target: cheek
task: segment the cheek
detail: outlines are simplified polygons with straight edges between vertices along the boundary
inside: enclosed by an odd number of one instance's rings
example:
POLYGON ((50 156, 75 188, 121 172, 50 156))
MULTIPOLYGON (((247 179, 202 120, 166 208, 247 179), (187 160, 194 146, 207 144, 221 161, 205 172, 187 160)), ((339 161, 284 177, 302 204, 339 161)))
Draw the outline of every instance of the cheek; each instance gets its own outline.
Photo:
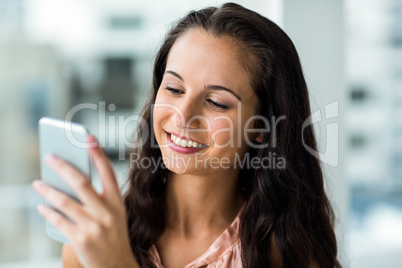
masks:
POLYGON ((155 137, 159 145, 161 143, 161 139, 163 122, 167 120, 169 111, 163 104, 164 103, 162 99, 158 97, 158 94, 153 107, 152 119, 154 132, 155 133, 155 137))
POLYGON ((225 148, 233 147, 237 146, 238 128, 237 130, 238 123, 236 122, 237 118, 224 118, 226 119, 221 119, 213 121, 212 128, 212 134, 211 138, 214 142, 216 147, 225 148))
POLYGON ((160 124, 162 120, 166 120, 164 119, 168 118, 174 114, 177 109, 177 106, 170 96, 168 96, 164 91, 163 93, 163 89, 160 89, 156 97, 155 102, 153 109, 153 118, 156 122, 158 120, 160 124))
MULTIPOLYGON (((243 119, 241 120, 236 116, 228 118, 213 121, 212 128, 212 134, 211 138, 214 142, 216 148, 223 149, 228 149, 233 152, 233 151, 242 152, 246 150, 252 141, 253 132, 245 132, 246 123, 253 115, 249 113, 243 113, 242 116, 243 119)), ((249 122, 248 129, 252 128, 253 124, 252 122, 249 122)))
POLYGON ((160 108, 155 108, 153 114, 153 129, 154 133, 157 143, 161 145, 166 143, 166 134, 164 129, 163 129, 166 124, 167 121, 169 121, 169 111, 168 109, 160 108))

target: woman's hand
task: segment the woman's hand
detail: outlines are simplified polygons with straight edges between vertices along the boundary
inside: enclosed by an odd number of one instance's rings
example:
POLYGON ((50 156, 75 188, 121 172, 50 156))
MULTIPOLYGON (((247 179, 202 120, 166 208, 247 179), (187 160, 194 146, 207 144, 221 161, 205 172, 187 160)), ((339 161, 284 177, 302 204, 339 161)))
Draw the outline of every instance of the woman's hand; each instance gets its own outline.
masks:
POLYGON ((132 253, 130 246, 126 220, 126 212, 113 169, 109 161, 94 136, 89 135, 87 140, 89 144, 97 144, 88 150, 101 181, 103 190, 101 194, 97 193, 92 186, 89 179, 72 166, 62 159, 51 156, 46 157, 47 164, 57 172, 68 184, 74 190, 82 204, 81 205, 63 193, 47 185, 41 181, 35 181, 33 185, 34 189, 60 211, 73 221, 73 223, 51 208, 43 205, 38 205, 38 212, 48 221, 64 234, 70 241, 81 263, 85 267, 139 267, 132 253))

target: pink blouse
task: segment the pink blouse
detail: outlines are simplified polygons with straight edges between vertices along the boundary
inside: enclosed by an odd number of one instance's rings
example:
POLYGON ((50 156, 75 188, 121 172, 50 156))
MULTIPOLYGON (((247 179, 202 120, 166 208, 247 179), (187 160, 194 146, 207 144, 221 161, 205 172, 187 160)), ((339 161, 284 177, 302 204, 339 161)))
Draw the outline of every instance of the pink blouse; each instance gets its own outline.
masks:
MULTIPOLYGON (((233 222, 224 231, 201 256, 194 260, 182 268, 196 268, 205 266, 208 268, 237 268, 242 267, 241 255, 241 251, 240 240, 238 236, 239 221, 240 215, 245 205, 243 205, 233 222)), ((149 250, 151 256, 151 260, 156 268, 164 268, 161 262, 161 260, 156 248, 154 244, 149 250)))

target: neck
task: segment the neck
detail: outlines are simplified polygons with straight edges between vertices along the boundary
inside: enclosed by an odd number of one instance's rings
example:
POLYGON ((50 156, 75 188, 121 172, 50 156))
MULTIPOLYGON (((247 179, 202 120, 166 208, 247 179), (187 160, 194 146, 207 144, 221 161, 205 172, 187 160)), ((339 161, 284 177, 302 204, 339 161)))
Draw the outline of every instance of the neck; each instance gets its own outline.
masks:
POLYGON ((171 173, 168 178, 166 187, 167 217, 166 227, 186 237, 193 237, 202 233, 206 233, 224 229, 233 221, 244 202, 242 195, 238 186, 238 174, 216 174, 205 176, 200 175, 180 174, 171 173))

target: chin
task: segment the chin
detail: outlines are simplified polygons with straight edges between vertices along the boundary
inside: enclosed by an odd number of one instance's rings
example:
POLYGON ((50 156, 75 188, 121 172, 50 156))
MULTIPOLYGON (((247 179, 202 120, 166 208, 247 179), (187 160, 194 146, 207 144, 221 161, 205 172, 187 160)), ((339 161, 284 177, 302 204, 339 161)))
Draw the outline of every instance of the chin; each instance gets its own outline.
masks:
POLYGON ((171 167, 173 166, 167 166, 165 163, 166 168, 173 173, 178 174, 184 175, 185 174, 194 174, 194 170, 190 168, 183 166, 177 166, 171 167))
POLYGON ((164 162, 164 166, 165 165, 167 169, 173 173, 183 175, 199 175, 203 174, 203 169, 202 167, 198 167, 198 168, 193 165, 194 164, 190 162, 182 163, 175 162, 169 161, 172 159, 168 159, 169 163, 168 164, 165 160, 164 162))

